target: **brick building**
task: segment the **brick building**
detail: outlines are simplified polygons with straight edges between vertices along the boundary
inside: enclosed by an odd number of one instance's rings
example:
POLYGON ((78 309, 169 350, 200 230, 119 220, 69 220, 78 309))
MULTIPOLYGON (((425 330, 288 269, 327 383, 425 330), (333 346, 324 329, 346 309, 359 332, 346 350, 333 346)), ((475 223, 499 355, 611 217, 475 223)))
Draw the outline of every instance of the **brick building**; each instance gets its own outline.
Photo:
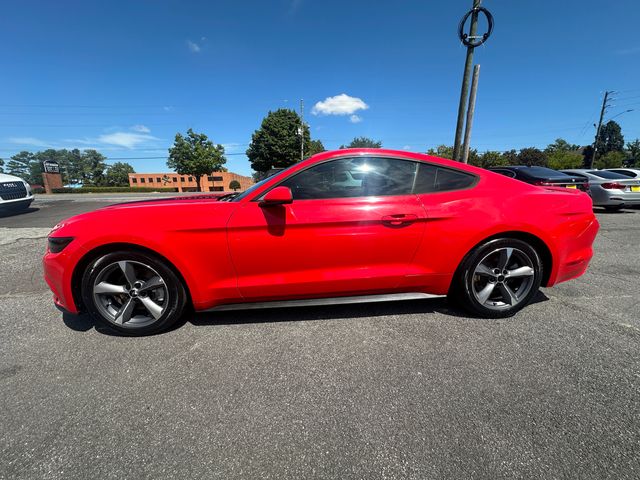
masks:
MULTIPOLYGON (((129 174, 129 181, 130 187, 148 187, 162 189, 171 189, 178 192, 182 192, 197 191, 197 184, 196 177, 187 175, 180 175, 171 171, 170 173, 137 173, 129 174)), ((238 192, 244 191, 254 183, 252 178, 229 172, 214 172, 209 175, 203 176, 201 184, 203 192, 233 192, 230 183, 235 179, 240 185, 238 192)))

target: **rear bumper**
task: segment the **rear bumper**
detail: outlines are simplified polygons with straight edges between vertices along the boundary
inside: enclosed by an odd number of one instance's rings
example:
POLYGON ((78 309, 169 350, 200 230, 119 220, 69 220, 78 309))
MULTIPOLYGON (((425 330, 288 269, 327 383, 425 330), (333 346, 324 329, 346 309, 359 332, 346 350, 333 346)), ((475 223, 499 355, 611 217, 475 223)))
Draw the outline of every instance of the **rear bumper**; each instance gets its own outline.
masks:
POLYGON ((574 221, 563 227, 561 232, 556 236, 556 254, 553 260, 553 266, 551 274, 546 286, 550 286, 579 277, 585 273, 593 256, 593 243, 599 229, 599 223, 594 215, 581 220, 574 221))

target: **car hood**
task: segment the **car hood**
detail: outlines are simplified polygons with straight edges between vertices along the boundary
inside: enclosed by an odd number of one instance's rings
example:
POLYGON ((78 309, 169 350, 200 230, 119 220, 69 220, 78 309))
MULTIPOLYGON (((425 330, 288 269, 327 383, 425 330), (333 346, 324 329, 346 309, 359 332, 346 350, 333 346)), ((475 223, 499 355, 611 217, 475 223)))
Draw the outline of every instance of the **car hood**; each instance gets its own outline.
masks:
POLYGON ((240 204, 231 202, 218 202, 215 196, 189 196, 161 199, 153 199, 116 204, 104 207, 63 220, 50 231, 56 236, 75 236, 79 235, 97 238, 114 236, 129 237, 139 235, 144 236, 145 232, 164 232, 209 229, 221 228, 227 223, 229 216, 240 204))
POLYGON ((115 204, 104 207, 101 209, 113 209, 137 207, 145 207, 156 206, 163 207, 169 205, 199 204, 204 203, 218 203, 219 198, 223 195, 215 194, 204 195, 198 195, 180 196, 164 198, 146 199, 129 201, 115 204))
POLYGON ((0 182, 14 182, 18 181, 19 182, 23 182, 23 180, 19 177, 11 175, 0 173, 0 182))

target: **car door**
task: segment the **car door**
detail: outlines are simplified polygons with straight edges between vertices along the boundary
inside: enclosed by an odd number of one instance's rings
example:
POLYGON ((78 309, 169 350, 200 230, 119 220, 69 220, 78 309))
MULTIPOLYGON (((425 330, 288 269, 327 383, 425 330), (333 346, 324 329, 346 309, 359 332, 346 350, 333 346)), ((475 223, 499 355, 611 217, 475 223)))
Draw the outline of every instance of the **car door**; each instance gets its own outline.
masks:
POLYGON ((261 300, 388 292, 400 286, 421 240, 425 226, 425 211, 417 197, 411 193, 416 171, 416 162, 392 158, 358 157, 336 159, 314 165, 290 176, 277 185, 291 188, 293 202, 287 205, 265 206, 257 199, 245 202, 232 216, 228 224, 228 244, 237 275, 239 291, 246 299, 261 300))

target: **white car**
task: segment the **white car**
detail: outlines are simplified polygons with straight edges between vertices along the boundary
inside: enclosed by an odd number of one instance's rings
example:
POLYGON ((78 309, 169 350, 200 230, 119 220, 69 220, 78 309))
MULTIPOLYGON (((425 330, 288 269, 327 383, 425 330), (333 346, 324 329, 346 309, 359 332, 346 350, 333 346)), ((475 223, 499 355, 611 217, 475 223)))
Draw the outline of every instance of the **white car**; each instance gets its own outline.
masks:
POLYGON ((606 170, 610 171, 624 175, 630 178, 640 179, 640 169, 628 168, 611 168, 606 170))
POLYGON ((0 173, 0 213, 9 210, 22 210, 28 208, 34 199, 33 193, 29 184, 20 178, 15 176, 0 173))

